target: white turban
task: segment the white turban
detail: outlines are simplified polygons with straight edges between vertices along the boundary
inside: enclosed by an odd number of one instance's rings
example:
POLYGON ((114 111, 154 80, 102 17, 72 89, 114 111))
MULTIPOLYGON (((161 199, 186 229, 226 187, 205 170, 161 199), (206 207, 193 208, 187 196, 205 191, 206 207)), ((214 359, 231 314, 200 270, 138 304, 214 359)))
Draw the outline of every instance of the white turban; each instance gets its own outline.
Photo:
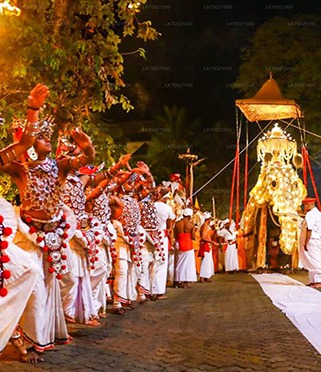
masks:
POLYGON ((219 227, 221 229, 223 229, 226 224, 230 222, 231 221, 227 218, 225 219, 221 221, 220 220, 219 227))
POLYGON ((183 214, 184 217, 191 217, 193 214, 193 210, 191 208, 187 208, 185 209, 184 209, 182 214, 183 214))
POLYGON ((203 216, 205 220, 211 218, 211 213, 207 211, 206 210, 203 214, 203 216))

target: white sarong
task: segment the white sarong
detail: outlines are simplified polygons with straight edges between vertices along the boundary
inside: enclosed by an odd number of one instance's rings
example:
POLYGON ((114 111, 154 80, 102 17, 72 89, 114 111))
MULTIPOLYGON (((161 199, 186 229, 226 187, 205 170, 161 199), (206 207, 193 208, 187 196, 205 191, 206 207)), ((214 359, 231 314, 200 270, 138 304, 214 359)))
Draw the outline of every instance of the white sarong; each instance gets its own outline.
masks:
POLYGON ((214 265, 212 251, 208 252, 204 252, 204 256, 201 263, 200 270, 200 276, 201 278, 205 278, 207 279, 214 275, 214 265))
POLYGON ((178 254, 175 275, 175 281, 182 282, 196 282, 197 280, 194 250, 190 250, 188 251, 178 251, 178 254))

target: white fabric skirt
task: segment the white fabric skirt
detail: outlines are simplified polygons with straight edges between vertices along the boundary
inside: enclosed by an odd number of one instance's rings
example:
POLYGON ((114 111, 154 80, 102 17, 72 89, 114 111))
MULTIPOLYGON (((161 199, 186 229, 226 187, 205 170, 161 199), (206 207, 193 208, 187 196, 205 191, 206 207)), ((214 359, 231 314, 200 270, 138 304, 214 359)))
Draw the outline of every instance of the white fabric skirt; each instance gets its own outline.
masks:
POLYGON ((196 282, 197 280, 194 249, 187 251, 178 251, 178 255, 177 260, 175 276, 175 281, 184 282, 196 282))
POLYGON ((201 278, 205 278, 207 279, 214 275, 214 265, 212 251, 210 252, 204 252, 204 257, 202 260, 200 270, 200 276, 201 278))
POLYGON ((0 297, 0 352, 4 349, 20 319, 35 285, 37 277, 39 273, 37 266, 32 261, 30 255, 12 243, 9 243, 9 245, 5 252, 10 258, 10 261, 5 264, 5 269, 11 271, 11 279, 5 280, 4 285, 8 292, 8 294, 4 297, 0 297))
POLYGON ((42 351, 53 348, 55 342, 68 343, 69 339, 62 304, 60 287, 59 282, 55 275, 48 272, 48 266, 40 248, 27 239, 25 235, 18 231, 15 237, 15 243, 32 257, 31 259, 38 269, 38 273, 35 286, 33 291, 21 318, 20 324, 27 340, 30 341, 37 350, 42 351))
POLYGON ((225 271, 230 271, 239 270, 238 261, 238 257, 237 250, 235 244, 229 244, 226 250, 225 255, 225 271))

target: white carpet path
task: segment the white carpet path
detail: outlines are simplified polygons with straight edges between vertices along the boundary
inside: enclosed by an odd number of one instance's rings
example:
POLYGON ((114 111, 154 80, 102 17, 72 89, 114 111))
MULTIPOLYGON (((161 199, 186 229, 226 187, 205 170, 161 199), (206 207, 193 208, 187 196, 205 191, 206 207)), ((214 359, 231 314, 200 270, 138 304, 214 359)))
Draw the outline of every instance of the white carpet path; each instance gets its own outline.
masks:
POLYGON ((280 274, 252 274, 253 277, 260 285, 265 294, 271 299, 272 303, 282 311, 305 337, 315 348, 321 354, 321 292, 315 289, 309 287, 296 280, 293 279, 288 276, 280 274))

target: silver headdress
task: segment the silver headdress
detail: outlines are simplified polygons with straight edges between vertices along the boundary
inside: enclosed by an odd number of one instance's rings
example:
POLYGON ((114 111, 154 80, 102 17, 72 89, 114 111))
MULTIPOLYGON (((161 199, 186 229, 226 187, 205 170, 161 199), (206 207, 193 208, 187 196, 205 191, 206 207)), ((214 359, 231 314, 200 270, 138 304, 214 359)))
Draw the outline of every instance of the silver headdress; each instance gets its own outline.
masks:
POLYGON ((41 135, 42 135, 50 139, 54 131, 55 122, 53 117, 49 115, 47 115, 44 119, 39 122, 40 126, 39 127, 39 131, 37 135, 37 137, 41 135))
POLYGON ((57 146, 56 156, 64 156, 72 154, 75 149, 77 148, 77 144, 75 142, 71 142, 67 135, 64 133, 60 133, 58 137, 58 148, 57 146))

